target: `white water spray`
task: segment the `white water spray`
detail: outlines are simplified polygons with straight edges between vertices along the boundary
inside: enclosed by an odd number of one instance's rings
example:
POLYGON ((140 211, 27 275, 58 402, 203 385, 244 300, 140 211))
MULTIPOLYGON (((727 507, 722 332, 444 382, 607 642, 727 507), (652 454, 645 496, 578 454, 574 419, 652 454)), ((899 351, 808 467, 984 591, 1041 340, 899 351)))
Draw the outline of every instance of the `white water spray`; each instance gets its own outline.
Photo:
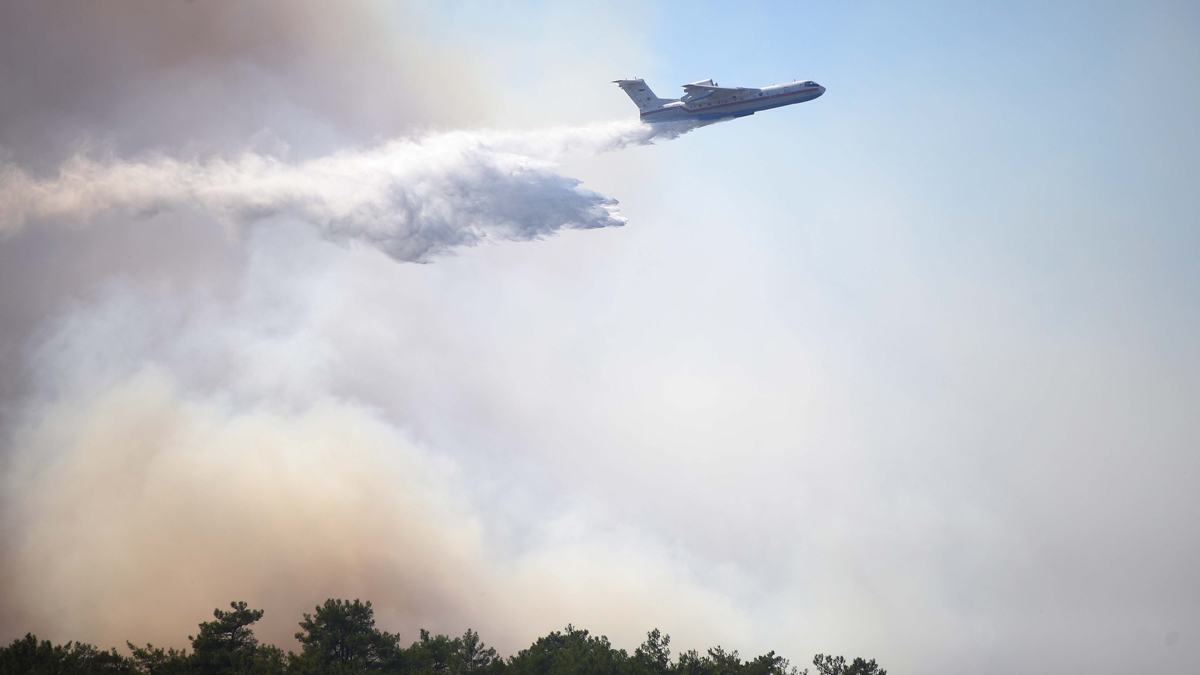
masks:
POLYGON ((38 179, 13 166, 0 169, 0 234, 13 233, 32 222, 61 220, 86 223, 110 211, 144 218, 161 211, 198 210, 210 213, 229 225, 242 226, 273 215, 289 215, 312 223, 333 240, 363 240, 400 261, 419 261, 456 246, 469 246, 485 240, 532 240, 566 228, 588 229, 624 225, 615 199, 581 187, 579 181, 561 173, 553 160, 572 155, 589 155, 676 137, 696 127, 692 124, 646 125, 633 121, 525 132, 461 131, 401 138, 369 150, 343 152, 294 164, 273 156, 251 152, 199 161, 182 161, 159 155, 138 161, 109 160, 99 161, 79 156, 64 164, 55 178, 38 179))

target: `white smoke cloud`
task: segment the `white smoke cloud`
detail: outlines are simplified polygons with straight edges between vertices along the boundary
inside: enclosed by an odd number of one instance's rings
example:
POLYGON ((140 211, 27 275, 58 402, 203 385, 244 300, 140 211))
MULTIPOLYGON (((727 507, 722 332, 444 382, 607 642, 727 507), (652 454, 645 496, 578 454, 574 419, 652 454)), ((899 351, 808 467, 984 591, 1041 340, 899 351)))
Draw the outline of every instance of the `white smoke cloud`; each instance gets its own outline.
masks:
POLYGON ((8 445, 1 493, 6 552, 0 563, 5 620, 43 637, 119 644, 125 639, 177 645, 218 604, 241 598, 269 611, 258 632, 265 639, 287 646, 300 614, 327 596, 372 599, 383 625, 411 639, 420 627, 456 633, 471 625, 508 654, 565 622, 614 628, 613 637, 634 645, 652 621, 702 643, 747 630, 746 618, 731 602, 689 580, 685 566, 652 544, 622 536, 581 536, 578 512, 540 513, 538 526, 550 531, 535 545, 507 554, 487 545, 487 525, 472 497, 472 485, 453 458, 428 447, 375 408, 331 391, 324 354, 337 347, 321 327, 328 298, 310 292, 271 315, 260 298, 290 286, 278 273, 258 269, 229 304, 202 299, 189 308, 127 288, 63 319, 34 356, 40 389, 23 404, 8 445), (216 384, 199 371, 220 371, 216 384))
MULTIPOLYGON (((457 634, 470 625, 507 654, 569 621, 603 631, 630 647, 653 625, 707 645, 745 630, 747 617, 732 601, 694 579, 685 554, 634 528, 599 532, 586 505, 564 499, 497 518, 470 469, 471 454, 422 434, 420 398, 437 399, 436 382, 388 369, 428 363, 440 381, 458 366, 421 356, 421 340, 391 342, 412 327, 432 343, 443 338, 418 311, 379 300, 377 292, 406 287, 404 274, 437 274, 446 269, 393 265, 372 250, 339 250, 313 238, 301 219, 332 240, 365 242, 398 260, 416 261, 486 240, 535 239, 565 229, 623 225, 614 199, 584 188, 555 162, 675 137, 693 127, 625 122, 529 131, 458 131, 418 134, 411 129, 483 124, 495 92, 454 45, 426 44, 403 3, 272 1, 252 8, 226 3, 0 7, 0 70, 9 94, 0 100, 0 200, 0 245, 7 261, 28 258, 30 274, 2 261, 0 336, 0 615, 0 633, 118 645, 127 639, 178 645, 213 608, 236 598, 267 609, 260 637, 287 646, 301 612, 329 596, 372 599, 383 626, 412 638, 418 626, 457 634), (214 220, 247 235, 216 253, 189 247, 189 236, 214 230, 214 220), (328 276, 324 256, 375 266, 362 279, 328 276), (299 157, 238 149, 257 134, 291 146, 299 157), (370 397, 374 385, 413 393, 389 407, 370 397), (87 267, 99 241, 115 263, 103 269, 87 267), (73 156, 80 138, 112 151, 73 156), (446 80, 457 86, 436 98, 423 95, 446 80), (138 272, 150 260, 164 275, 138 272), (266 217, 277 227, 247 228, 266 217), (199 259, 194 276, 179 269, 199 259), (31 307, 20 322, 12 308, 31 307)), ((474 419, 449 410, 445 423, 464 428, 474 419)), ((524 500, 526 485, 496 488, 524 500)), ((532 463, 514 451, 504 464, 532 463)))
POLYGON ((633 121, 529 132, 462 131, 397 139, 371 150, 345 152, 297 163, 253 152, 202 161, 183 161, 159 155, 140 161, 97 161, 79 155, 61 167, 56 178, 40 180, 11 165, 0 172, 0 234, 15 232, 31 222, 54 220, 87 222, 109 211, 140 217, 163 211, 195 209, 213 214, 229 225, 242 225, 283 213, 316 224, 330 239, 363 241, 402 261, 419 261, 452 247, 473 245, 485 240, 531 240, 568 228, 588 229, 624 225, 616 200, 581 187, 579 181, 561 173, 552 160, 570 155, 593 154, 678 136, 695 127, 689 123, 646 125, 633 121))

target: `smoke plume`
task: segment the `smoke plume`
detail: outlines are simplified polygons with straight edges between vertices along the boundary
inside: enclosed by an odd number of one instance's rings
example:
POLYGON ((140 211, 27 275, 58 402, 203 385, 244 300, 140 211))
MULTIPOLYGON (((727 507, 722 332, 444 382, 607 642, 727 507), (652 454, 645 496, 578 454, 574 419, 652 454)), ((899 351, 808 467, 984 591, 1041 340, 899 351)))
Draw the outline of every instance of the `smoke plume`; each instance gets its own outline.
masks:
MULTIPOLYGON (((20 405, 7 450, 2 491, 6 553, 0 560, 0 626, 8 635, 32 631, 44 637, 121 644, 124 639, 177 645, 215 606, 238 597, 269 612, 257 631, 265 639, 287 646, 300 614, 325 597, 361 597, 374 601, 382 624, 412 640, 420 627, 454 633, 471 626, 507 652, 568 621, 607 628, 614 637, 634 645, 652 620, 701 642, 744 629, 744 617, 724 599, 689 582, 680 563, 653 545, 618 536, 582 537, 554 535, 553 530, 576 531, 570 507, 539 515, 537 541, 514 551, 489 545, 488 522, 475 498, 478 485, 453 457, 414 437, 395 417, 345 392, 345 377, 361 377, 361 367, 346 375, 347 339, 395 330, 395 318, 354 294, 355 283, 328 268, 348 254, 310 239, 325 259, 308 260, 310 280, 297 280, 264 262, 253 263, 243 286, 228 303, 200 297, 189 303, 124 287, 59 321, 31 359, 39 389, 20 405), (333 307, 344 318, 330 321, 333 307)), ((247 244, 278 253, 280 234, 267 232, 247 244)))
POLYGON ((372 599, 383 627, 412 639, 419 627, 456 634, 471 626, 506 653, 571 620, 633 645, 654 624, 707 645, 745 628, 745 615, 726 598, 696 582, 678 553, 631 530, 594 531, 587 506, 553 495, 529 507, 521 501, 541 480, 536 470, 492 484, 496 467, 536 463, 514 451, 479 469, 468 452, 428 430, 471 427, 475 416, 425 401, 487 399, 490 395, 448 385, 487 344, 436 353, 468 328, 437 331, 439 294, 408 303, 378 294, 413 291, 439 268, 396 265, 366 247, 336 247, 317 239, 363 243, 401 261, 423 261, 448 250, 487 241, 538 239, 564 229, 623 225, 615 199, 583 187, 558 162, 676 137, 693 127, 626 122, 524 131, 413 131, 480 127, 497 92, 456 46, 425 41, 405 3, 295 1, 170 3, 134 0, 114 5, 7 3, 0 10, 0 372, 0 640, 33 632, 44 638, 121 645, 125 639, 177 645, 216 607, 240 598, 268 611, 257 631, 262 639, 287 646, 300 614, 328 596, 372 599), (251 150, 275 139, 289 151, 251 150), (222 241, 221 225, 240 234, 222 241))
MULTIPOLYGON (((293 619, 326 595, 371 598, 387 624, 411 634, 423 625, 452 632, 474 625, 499 646, 518 646, 534 632, 557 628, 563 618, 624 626, 620 613, 667 615, 675 628, 713 637, 715 630, 696 616, 729 617, 737 613, 721 599, 694 587, 660 554, 641 545, 552 540, 497 561, 468 492, 455 488, 456 464, 413 441, 406 430, 328 380, 328 361, 344 350, 313 317, 346 280, 299 288, 296 279, 251 266, 232 303, 201 295, 178 310, 178 296, 164 301, 130 289, 118 289, 93 307, 70 313, 45 337, 32 359, 35 390, 14 410, 3 492, 7 553, 1 569, 8 609, 0 613, 0 627, 115 644, 127 638, 174 643, 215 604, 242 597, 268 609, 274 617, 261 626, 264 639, 287 642, 293 619), (156 601, 169 588, 174 598, 169 609, 156 601)), ((423 261, 450 248, 490 241, 537 239, 563 229, 623 226, 615 199, 583 188, 554 162, 677 137, 696 127, 689 124, 644 125, 635 121, 526 131, 458 131, 408 136, 377 146, 298 162, 256 151, 187 161, 157 153, 137 160, 73 158, 43 180, 11 164, 0 171, 0 237, 37 225, 127 221, 193 213, 239 231, 267 218, 308 222, 330 240, 363 242, 400 261, 423 261)), ((337 301, 359 330, 392 331, 395 325, 368 327, 369 311, 357 297, 337 301)), ((274 252, 294 256, 313 242, 287 241, 274 252)), ((625 637, 632 641, 648 626, 636 625, 625 637)), ((251 250, 262 248, 250 233, 251 250)))

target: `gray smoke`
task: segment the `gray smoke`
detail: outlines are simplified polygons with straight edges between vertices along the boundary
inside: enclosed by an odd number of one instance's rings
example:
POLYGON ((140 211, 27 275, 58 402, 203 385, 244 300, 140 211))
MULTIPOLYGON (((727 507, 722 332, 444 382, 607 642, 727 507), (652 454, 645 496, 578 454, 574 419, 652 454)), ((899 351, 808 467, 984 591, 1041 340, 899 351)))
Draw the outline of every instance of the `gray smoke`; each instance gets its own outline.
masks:
MULTIPOLYGON (((268 610, 268 618, 255 629, 263 639, 289 646, 298 616, 324 597, 361 597, 373 600, 382 624, 411 640, 422 627, 451 632, 473 626, 508 653, 568 621, 609 627, 612 635, 633 644, 652 620, 704 641, 744 629, 746 617, 724 598, 693 583, 663 549, 624 537, 580 538, 552 534, 581 516, 570 511, 540 515, 548 532, 518 553, 506 555, 488 543, 485 520, 459 462, 420 442, 376 408, 335 391, 348 336, 395 328, 394 318, 354 293, 354 284, 329 269, 348 254, 311 241, 297 245, 316 248, 314 279, 299 279, 254 263, 247 283, 228 304, 202 299, 190 304, 124 288, 59 322, 34 356, 39 391, 23 402, 9 438, 0 499, 6 535, 0 565, 0 627, 8 640, 27 631, 58 640, 77 638, 114 646, 126 639, 176 645, 219 603, 238 597, 268 610), (328 321, 330 311, 344 312, 345 321, 328 321)), ((279 249, 254 237, 247 245, 279 249)))
MULTIPOLYGON (((376 247, 399 261, 424 260, 459 245, 544 237, 564 228, 612 227, 624 223, 613 199, 580 186, 557 162, 674 137, 690 127, 629 122, 520 131, 414 132, 485 125, 494 85, 453 47, 425 39, 403 2, 271 0, 259 3, 129 1, 118 3, 0 3, 0 378, 0 641, 32 631, 43 638, 120 645, 126 639, 178 645, 214 607, 241 598, 268 610, 259 637, 287 646, 300 613, 328 596, 373 599, 382 625, 411 639, 419 627, 458 634, 470 625, 507 653, 570 621, 602 630, 627 647, 656 624, 699 646, 745 633, 748 617, 729 599, 699 583, 670 549, 631 532, 595 534, 586 505, 548 495, 531 508, 520 505, 539 474, 491 486, 478 477, 527 460, 515 451, 480 469, 457 444, 431 437, 430 428, 471 428, 477 416, 433 405, 439 400, 486 401, 492 394, 453 384, 457 372, 482 370, 448 346, 469 330, 442 331, 436 310, 451 300, 421 287, 447 268, 395 265, 375 251, 331 246, 311 235, 376 247), (494 517, 495 505, 512 501, 512 514, 494 517), (379 294, 416 292, 427 301, 379 294)), ((486 355, 488 341, 464 352, 486 355)))

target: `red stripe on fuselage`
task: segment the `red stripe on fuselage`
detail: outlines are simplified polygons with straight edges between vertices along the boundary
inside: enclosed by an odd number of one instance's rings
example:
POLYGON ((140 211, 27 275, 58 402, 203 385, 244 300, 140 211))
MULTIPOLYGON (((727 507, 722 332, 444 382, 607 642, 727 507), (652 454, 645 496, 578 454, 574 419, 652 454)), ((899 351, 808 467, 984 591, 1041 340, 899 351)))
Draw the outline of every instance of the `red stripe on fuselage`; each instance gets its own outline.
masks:
MULTIPOLYGON (((818 90, 816 88, 791 91, 764 97, 758 97, 714 105, 706 107, 706 110, 718 108, 732 105, 748 103, 755 101, 763 101, 786 96, 803 94, 818 90)), ((669 108, 662 108, 655 110, 641 113, 640 117, 651 115, 658 113, 667 111, 680 110, 680 107, 673 107, 669 108)), ((687 108, 685 104, 681 109, 689 113, 696 113, 700 111, 700 108, 695 109, 687 108)))

